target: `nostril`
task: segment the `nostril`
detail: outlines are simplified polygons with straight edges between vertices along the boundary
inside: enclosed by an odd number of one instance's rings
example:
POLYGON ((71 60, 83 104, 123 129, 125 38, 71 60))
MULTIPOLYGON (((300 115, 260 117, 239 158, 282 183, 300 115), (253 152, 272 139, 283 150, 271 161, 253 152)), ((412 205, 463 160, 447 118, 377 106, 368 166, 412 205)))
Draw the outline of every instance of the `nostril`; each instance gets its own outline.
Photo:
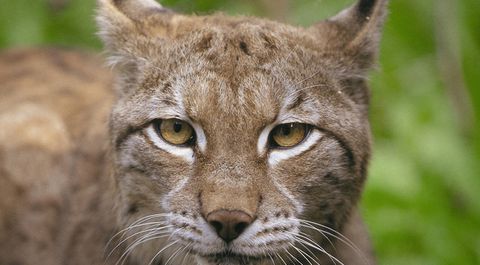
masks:
POLYGON ((214 227, 217 233, 220 233, 221 229, 222 231, 223 226, 221 222, 217 221, 210 221, 210 223, 209 221, 210 225, 214 227))
POLYGON ((245 222, 241 222, 237 224, 236 224, 234 229, 237 234, 241 234, 247 227, 250 224, 245 222))

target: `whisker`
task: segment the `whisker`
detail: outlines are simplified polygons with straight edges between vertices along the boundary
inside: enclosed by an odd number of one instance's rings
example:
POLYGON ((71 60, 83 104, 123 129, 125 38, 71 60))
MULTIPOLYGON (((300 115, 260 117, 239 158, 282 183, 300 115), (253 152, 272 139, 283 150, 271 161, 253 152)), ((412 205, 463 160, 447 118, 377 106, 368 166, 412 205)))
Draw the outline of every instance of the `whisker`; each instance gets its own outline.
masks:
POLYGON ((151 265, 153 262, 162 252, 178 242, 178 241, 179 240, 175 241, 162 248, 161 250, 157 252, 153 258, 152 258, 148 264, 149 265, 151 265))
POLYGON ((162 217, 166 217, 171 215, 172 214, 162 213, 156 213, 158 214, 153 214, 144 216, 136 220, 129 225, 135 225, 142 222, 145 222, 154 218, 162 217))
MULTIPOLYGON (((298 262, 298 264, 302 265, 302 263, 294 256, 289 252, 287 248, 284 248, 284 249, 287 254, 288 255, 292 258, 297 262, 298 262)), ((290 257, 289 260, 291 261, 290 257)))
POLYGON ((322 234, 324 233, 333 237, 337 239, 348 246, 349 247, 353 249, 359 257, 363 260, 364 264, 369 264, 369 263, 363 252, 359 249, 357 245, 355 244, 348 238, 339 232, 334 229, 327 226, 310 221, 306 220, 303 220, 299 219, 300 223, 301 221, 301 226, 314 230, 321 233, 322 234), (320 227, 322 227, 320 228, 315 227, 312 225, 316 225, 320 227), (323 228, 328 230, 330 231, 326 231, 322 229, 321 228, 323 228))
POLYGON ((152 228, 149 228, 135 233, 125 238, 114 247, 109 253, 106 259, 108 260, 108 259, 114 252, 114 251, 129 239, 135 236, 143 233, 158 232, 165 229, 172 227, 174 225, 170 225, 168 226, 152 228))
POLYGON ((131 244, 129 246, 121 257, 120 256, 119 262, 122 261, 121 265, 122 264, 124 263, 126 259, 130 254, 137 246, 154 239, 158 239, 166 237, 168 233, 168 231, 163 231, 159 233, 154 232, 150 232, 149 234, 143 236, 139 239, 136 240, 131 244))
MULTIPOLYGON (((304 246, 306 245, 302 242, 298 240, 299 239, 295 237, 295 242, 300 244, 301 247, 305 248, 305 251, 303 252, 307 251, 310 255, 308 256, 314 257, 314 258, 318 264, 318 259, 314 253, 307 247, 309 246, 304 246)), ((306 252, 305 254, 307 254, 306 252)))
MULTIPOLYGON (((318 231, 316 232, 320 232, 320 233, 323 237, 327 239, 327 240, 334 250, 336 250, 336 246, 335 245, 330 239, 327 235, 329 235, 329 234, 328 232, 326 236, 323 231, 318 231)), ((310 236, 309 234, 304 232, 300 232, 299 234, 301 234, 305 236, 310 236)), ((303 224, 299 224, 303 227, 305 227, 303 224)), ((307 228, 314 229, 311 227, 307 227, 307 228)))
POLYGON ((313 257, 311 257, 306 253, 305 253, 307 256, 304 255, 304 251, 303 251, 300 249, 296 247, 291 243, 290 242, 290 246, 300 254, 310 265, 314 265, 310 262, 310 259, 313 257), (308 255, 308 259, 307 257, 308 255))
POLYGON ((281 260, 284 265, 288 265, 287 264, 283 259, 278 253, 275 253, 276 256, 281 260))
MULTIPOLYGON (((348 238, 339 232, 332 228, 322 224, 317 223, 312 221, 300 219, 298 219, 302 224, 302 222, 306 225, 311 225, 309 226, 313 229, 315 229, 320 232, 321 231, 326 232, 328 231, 323 230, 319 230, 318 228, 314 227, 315 225, 320 227, 320 228, 324 228, 337 235, 347 242, 343 242, 346 243, 348 242, 352 247, 353 247, 360 251, 358 247, 348 238)), ((336 238, 339 239, 340 241, 340 238, 336 238)))
POLYGON ((340 264, 344 265, 343 263, 331 254, 329 253, 322 247, 317 243, 311 239, 307 237, 301 235, 297 235, 298 238, 296 239, 302 241, 303 243, 325 254, 336 264, 337 261, 340 264))
POLYGON ((108 247, 108 246, 114 238, 127 231, 131 229, 139 226, 143 226, 144 225, 139 223, 158 217, 164 217, 168 214, 154 214, 152 215, 148 215, 138 219, 131 224, 127 227, 121 230, 112 236, 110 240, 107 242, 106 247, 108 247))
POLYGON ((190 247, 192 244, 193 243, 190 243, 185 247, 189 249, 187 250, 189 251, 185 252, 185 254, 181 262, 182 265, 184 264, 186 257, 190 255, 191 250, 190 247))
MULTIPOLYGON (((323 253, 328 256, 333 263, 335 264, 337 263, 333 260, 335 259, 342 264, 344 264, 336 258, 322 247, 316 242, 307 236, 306 236, 299 234, 289 233, 292 234, 295 238, 296 242, 300 243, 304 246, 307 245, 323 253)), ((308 248, 306 248, 313 256, 317 256, 311 252, 308 248)))
POLYGON ((267 254, 272 262, 272 265, 276 265, 276 264, 273 258, 270 253, 267 252, 267 254))
POLYGON ((173 259, 182 251, 186 249, 187 246, 188 248, 188 245, 184 246, 182 249, 181 245, 170 257, 165 263, 165 265, 168 265, 171 259, 173 262, 173 259))
POLYGON ((319 70, 315 72, 311 75, 295 83, 294 86, 296 86, 303 83, 304 82, 314 77, 319 74, 322 70, 321 68, 320 70, 319 70))

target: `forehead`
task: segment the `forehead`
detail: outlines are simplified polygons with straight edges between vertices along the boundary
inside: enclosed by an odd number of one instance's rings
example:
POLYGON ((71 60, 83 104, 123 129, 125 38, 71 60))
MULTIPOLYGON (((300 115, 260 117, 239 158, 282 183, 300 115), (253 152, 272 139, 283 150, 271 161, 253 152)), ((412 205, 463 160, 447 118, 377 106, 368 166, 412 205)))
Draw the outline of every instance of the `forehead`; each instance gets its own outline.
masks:
POLYGON ((309 82, 300 82, 313 72, 317 72, 316 77, 308 81, 325 82, 323 76, 314 65, 313 55, 307 51, 298 39, 305 36, 292 36, 290 28, 274 27, 266 22, 239 20, 215 23, 215 16, 203 26, 192 30, 187 34, 178 36, 172 43, 164 48, 162 54, 166 57, 159 60, 160 69, 164 72, 163 79, 168 80, 169 91, 165 95, 172 97, 172 101, 180 104, 190 118, 203 124, 212 122, 216 119, 232 121, 235 125, 248 126, 260 126, 274 121, 282 109, 308 96, 302 88, 309 82))

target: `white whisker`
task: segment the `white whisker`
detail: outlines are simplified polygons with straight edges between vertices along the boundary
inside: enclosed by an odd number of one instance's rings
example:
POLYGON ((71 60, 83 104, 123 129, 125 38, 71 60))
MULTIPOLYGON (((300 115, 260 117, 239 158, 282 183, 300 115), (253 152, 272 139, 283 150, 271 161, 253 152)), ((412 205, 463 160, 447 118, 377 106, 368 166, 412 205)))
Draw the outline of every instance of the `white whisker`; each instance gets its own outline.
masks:
POLYGON ((337 261, 340 264, 344 265, 343 263, 331 254, 326 251, 326 250, 313 240, 308 237, 301 235, 297 235, 296 241, 297 240, 298 240, 314 249, 319 251, 325 254, 336 264, 337 261))
POLYGON ((170 262, 170 260, 174 261, 173 260, 181 251, 185 250, 188 246, 188 245, 184 246, 182 249, 181 245, 170 257, 165 263, 165 265, 168 265, 170 262))
POLYGON ((309 265, 313 265, 310 261, 310 259, 313 258, 306 253, 300 249, 296 247, 291 243, 290 242, 290 246, 300 254, 309 264, 309 265))
POLYGON ((190 243, 186 245, 186 249, 188 249, 187 253, 186 251, 185 254, 181 262, 181 265, 183 265, 187 256, 190 256, 191 248, 189 247, 193 244, 191 243, 190 243))
POLYGON ((281 254, 275 253, 276 256, 281 260, 284 265, 288 265, 287 264, 284 260, 280 255, 281 254))
MULTIPOLYGON (((160 233, 151 232, 148 234, 138 239, 132 243, 120 258, 119 261, 123 261, 120 263, 123 264, 124 263, 126 259, 130 254, 137 246, 142 244, 146 242, 154 239, 158 239, 166 237, 168 233, 168 231, 164 231, 160 233)), ((116 264, 117 265, 118 261, 116 264)))
POLYGON ((348 238, 339 232, 334 229, 324 225, 316 223, 312 221, 298 219, 301 223, 301 226, 306 227, 321 233, 322 235, 325 234, 329 235, 337 239, 348 246, 349 247, 353 249, 359 257, 363 260, 364 264, 369 264, 368 260, 367 259, 361 250, 348 238), (318 226, 321 228, 314 227, 314 225, 318 226), (327 229, 328 231, 323 230, 323 229, 327 229))
POLYGON ((175 241, 171 243, 164 247, 159 251, 155 254, 155 255, 150 261, 148 264, 149 265, 151 265, 153 262, 162 252, 178 242, 179 241, 175 241))
POLYGON ((167 226, 153 228, 149 228, 135 233, 125 238, 116 245, 109 253, 106 259, 108 260, 108 259, 114 252, 120 246, 131 238, 136 236, 140 234, 154 232, 159 232, 162 230, 172 227, 172 225, 167 226))
MULTIPOLYGON (((289 256, 295 260, 297 263, 298 261, 298 264, 302 265, 302 263, 294 256, 289 252, 287 248, 284 249, 284 250, 287 254, 289 256)), ((291 261, 290 257, 289 260, 291 261)))
POLYGON ((110 240, 107 242, 106 247, 107 248, 113 239, 121 234, 126 232, 131 229, 134 228, 145 225, 143 224, 139 224, 141 223, 148 220, 159 217, 164 217, 168 215, 166 214, 155 214, 151 215, 148 215, 138 219, 130 224, 129 226, 121 230, 112 236, 110 240))

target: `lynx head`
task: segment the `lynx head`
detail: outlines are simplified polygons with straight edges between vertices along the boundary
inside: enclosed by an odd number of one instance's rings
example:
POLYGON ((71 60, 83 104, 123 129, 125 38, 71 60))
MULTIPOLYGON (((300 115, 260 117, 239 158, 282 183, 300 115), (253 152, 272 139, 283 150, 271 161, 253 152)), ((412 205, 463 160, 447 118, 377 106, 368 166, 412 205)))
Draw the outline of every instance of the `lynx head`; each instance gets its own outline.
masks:
POLYGON ((110 125, 118 199, 119 220, 129 233, 128 241, 134 250, 130 258, 142 262, 172 262, 177 258, 194 257, 200 264, 270 264, 290 256, 298 260, 312 259, 323 251, 334 229, 340 231, 358 200, 365 178, 370 149, 370 131, 367 117, 369 93, 366 83, 366 72, 374 65, 386 0, 363 0, 333 17, 308 28, 302 28, 250 17, 230 17, 219 14, 208 16, 185 16, 166 10, 153 0, 100 0, 98 19, 100 33, 118 76, 118 99, 112 111, 110 125), (311 227, 324 226, 326 236, 311 227))

